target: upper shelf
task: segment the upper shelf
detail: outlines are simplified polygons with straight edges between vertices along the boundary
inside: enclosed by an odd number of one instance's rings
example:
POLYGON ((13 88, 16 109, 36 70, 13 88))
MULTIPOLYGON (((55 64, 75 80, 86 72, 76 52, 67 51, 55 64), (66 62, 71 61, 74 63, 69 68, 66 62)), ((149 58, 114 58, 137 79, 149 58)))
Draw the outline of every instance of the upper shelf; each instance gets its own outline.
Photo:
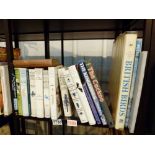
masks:
MULTIPOLYGON (((110 39, 115 38, 116 33, 127 30, 133 30, 141 32, 139 34, 141 38, 142 34, 141 31, 142 33, 144 26, 144 20, 131 20, 133 19, 127 20, 123 20, 117 19, 119 20, 113 19, 52 19, 48 20, 38 19, 15 19, 17 20, 12 20, 11 25, 13 34, 17 34, 19 36, 19 40, 21 41, 32 40, 44 40, 44 31, 47 30, 50 34, 50 40, 57 40, 61 39, 61 32, 65 33, 64 34, 64 38, 63 39, 98 39, 110 39)), ((3 40, 5 39, 4 31, 4 27, 3 20, 0 20, 0 39, 3 40)))

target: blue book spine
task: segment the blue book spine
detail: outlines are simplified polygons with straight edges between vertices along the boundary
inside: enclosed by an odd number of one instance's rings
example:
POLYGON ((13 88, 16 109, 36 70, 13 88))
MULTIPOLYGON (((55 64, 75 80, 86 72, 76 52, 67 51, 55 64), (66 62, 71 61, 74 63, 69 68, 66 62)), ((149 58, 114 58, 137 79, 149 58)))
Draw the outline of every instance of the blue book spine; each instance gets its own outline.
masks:
POLYGON ((141 39, 137 39, 136 43, 136 47, 135 56, 133 69, 132 78, 130 90, 128 102, 127 112, 125 122, 125 127, 128 127, 128 123, 129 121, 131 108, 133 99, 133 94, 134 90, 135 82, 136 79, 138 66, 140 54, 142 46, 142 41, 141 39))
POLYGON ((103 125, 107 125, 107 121, 103 112, 100 106, 100 104, 95 92, 92 84, 88 74, 85 66, 83 62, 80 62, 82 63, 78 63, 80 64, 78 65, 83 77, 85 80, 87 84, 89 91, 94 103, 100 118, 103 125))
POLYGON ((83 88, 84 90, 88 101, 93 114, 97 124, 101 124, 101 122, 98 114, 92 99, 91 97, 87 86, 85 82, 83 85, 83 88))

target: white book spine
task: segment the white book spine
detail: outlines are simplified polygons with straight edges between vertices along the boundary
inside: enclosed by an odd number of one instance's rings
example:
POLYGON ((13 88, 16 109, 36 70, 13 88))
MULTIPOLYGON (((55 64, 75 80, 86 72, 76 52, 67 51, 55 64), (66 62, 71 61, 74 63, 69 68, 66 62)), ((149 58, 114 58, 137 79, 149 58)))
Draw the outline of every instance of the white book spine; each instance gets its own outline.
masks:
POLYGON ((10 87, 9 81, 8 66, 6 65, 4 66, 0 66, 1 79, 2 89, 3 101, 4 111, 4 115, 10 115, 12 112, 12 104, 11 100, 10 87))
POLYGON ((28 89, 27 84, 28 86, 27 81, 28 81, 27 76, 27 69, 25 68, 19 68, 20 73, 20 77, 21 89, 21 94, 22 102, 23 116, 29 116, 30 115, 29 110, 29 106, 28 93, 28 89))
POLYGON ((70 74, 73 80, 74 84, 76 87, 77 92, 79 96, 83 107, 88 120, 90 125, 95 125, 96 123, 96 121, 95 120, 89 104, 84 90, 82 84, 78 73, 75 65, 71 66, 70 65, 69 70, 70 74))
POLYGON ((45 118, 50 118, 51 116, 50 112, 50 108, 49 93, 49 81, 48 70, 43 70, 43 81, 44 95, 44 106, 45 114, 45 118))
POLYGON ((50 97, 49 95, 50 101, 51 113, 51 117, 53 120, 57 120, 61 114, 60 101, 59 91, 58 82, 57 68, 55 67, 48 67, 49 81, 49 89, 50 97))
POLYGON ((118 129, 124 129, 126 114, 127 110, 128 100, 130 89, 131 80, 133 68, 134 57, 135 55, 135 50, 136 44, 137 34, 126 34, 123 39, 124 39, 124 42, 123 49, 122 49, 124 53, 122 65, 121 75, 120 79, 121 79, 120 83, 120 87, 118 100, 118 104, 116 113, 115 128, 118 129))
POLYGON ((71 95, 71 97, 75 106, 75 108, 79 117, 79 118, 81 122, 81 123, 85 123, 88 122, 87 116, 86 116, 83 105, 82 104, 79 96, 75 85, 69 71, 69 69, 65 68, 61 69, 63 70, 63 72, 66 84, 68 88, 71 95))
POLYGON ((36 97, 35 82, 35 69, 29 69, 29 73, 30 87, 30 94, 31 108, 31 115, 32 117, 36 117, 36 97))
POLYGON ((72 112, 71 109, 72 111, 71 107, 71 103, 68 90, 64 77, 62 68, 58 69, 59 84, 60 86, 61 96, 63 105, 64 113, 65 116, 68 117, 72 116, 72 112))
POLYGON ((35 81, 36 95, 36 116, 39 118, 43 118, 44 116, 44 108, 43 93, 43 69, 41 68, 35 68, 35 81))
POLYGON ((129 131, 130 133, 134 133, 135 126, 136 122, 137 116, 139 105, 141 94, 143 83, 144 76, 146 63, 147 57, 148 52, 147 51, 143 51, 142 53, 141 51, 140 58, 138 68, 137 77, 136 79, 134 92, 133 95, 134 93, 133 98, 133 102, 131 108, 131 112, 129 120, 129 131))

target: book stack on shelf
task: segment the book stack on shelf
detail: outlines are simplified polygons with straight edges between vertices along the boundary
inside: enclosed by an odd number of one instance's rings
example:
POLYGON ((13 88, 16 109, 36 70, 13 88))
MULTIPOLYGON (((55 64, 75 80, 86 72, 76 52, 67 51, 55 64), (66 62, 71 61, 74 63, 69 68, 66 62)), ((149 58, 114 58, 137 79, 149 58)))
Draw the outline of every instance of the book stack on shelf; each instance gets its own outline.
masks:
MULTIPOLYGON (((63 121, 67 121, 67 126, 77 126, 77 120, 81 124, 88 124, 91 126, 97 126, 113 128, 113 127, 118 130, 122 130, 126 127, 129 128, 129 133, 134 133, 142 88, 144 75, 147 56, 147 51, 141 51, 142 44, 142 40, 137 38, 137 32, 126 32, 119 35, 114 42, 113 49, 111 73, 109 83, 109 90, 111 106, 112 107, 111 112, 107 103, 100 85, 97 79, 93 65, 90 61, 79 61, 77 64, 67 67, 60 65, 57 60, 53 59, 37 60, 14 60, 13 62, 15 73, 15 80, 12 81, 14 88, 14 104, 13 102, 14 111, 17 115, 26 117, 43 118, 51 119, 54 124, 63 124, 63 121)), ((0 108, 0 114, 8 115, 12 113, 12 108, 10 96, 9 83, 7 64, 0 64, 1 89, 0 108)))

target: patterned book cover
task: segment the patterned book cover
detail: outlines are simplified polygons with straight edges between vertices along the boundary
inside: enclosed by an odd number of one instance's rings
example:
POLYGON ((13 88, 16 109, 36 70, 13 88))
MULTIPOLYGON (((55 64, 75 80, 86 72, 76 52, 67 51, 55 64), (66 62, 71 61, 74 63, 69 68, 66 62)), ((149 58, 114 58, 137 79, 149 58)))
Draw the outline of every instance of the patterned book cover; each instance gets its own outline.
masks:
POLYGON ((59 68, 58 71, 59 82, 61 94, 61 97, 63 105, 64 114, 67 118, 68 117, 72 116, 72 113, 71 102, 68 89, 65 81, 62 68, 59 68))
POLYGON ((96 123, 96 121, 95 120, 89 104, 85 93, 83 89, 83 88, 80 77, 77 70, 75 65, 73 65, 69 67, 69 71, 75 85, 77 90, 77 92, 79 96, 83 107, 89 123, 91 125, 95 125, 96 123))
POLYGON ((98 125, 102 124, 98 114, 95 106, 93 102, 92 97, 91 97, 87 86, 86 83, 83 83, 83 88, 84 90, 89 103, 93 114, 97 124, 100 124, 98 125))
POLYGON ((29 116, 30 114, 29 100, 28 89, 28 83, 29 79, 27 79, 27 69, 25 68, 19 68, 20 76, 20 84, 21 88, 20 86, 21 90, 21 94, 22 102, 23 116, 29 116))
POLYGON ((45 118, 50 118, 51 117, 50 108, 49 92, 49 81, 48 70, 43 70, 43 82, 44 96, 44 106, 45 114, 45 118))
POLYGON ((78 66, 79 66, 79 70, 80 70, 82 74, 84 79, 85 79, 86 82, 91 96, 94 102, 96 108, 98 112, 100 118, 103 125, 107 125, 107 121, 103 112, 100 105, 99 101, 97 97, 94 89, 88 74, 86 68, 87 67, 85 67, 83 62, 80 62, 78 66))
POLYGON ((138 66, 140 54, 142 46, 142 39, 137 39, 136 44, 136 50, 135 54, 134 63, 132 77, 130 92, 128 102, 127 115, 126 113, 125 127, 128 127, 128 124, 130 115, 131 107, 133 99, 133 94, 134 90, 135 82, 136 79, 138 66))
POLYGON ((87 118, 83 107, 79 96, 75 85, 71 76, 68 68, 63 68, 63 70, 62 68, 66 84, 68 88, 73 102, 77 113, 82 124, 83 123, 87 123, 88 121, 88 119, 87 118))
POLYGON ((112 61, 112 66, 110 78, 110 94, 112 106, 112 112, 115 122, 115 128, 118 129, 122 130, 124 129, 126 114, 127 110, 128 100, 130 89, 131 79, 132 75, 134 58, 135 54, 136 41, 137 37, 137 33, 133 32, 126 32, 126 33, 119 35, 116 40, 114 44, 113 50, 112 61))
POLYGON ((18 109, 18 113, 19 115, 23 115, 22 102, 21 94, 21 90, 20 86, 21 88, 20 83, 20 73, 19 68, 15 68, 16 84, 17 90, 17 97, 18 109))
POLYGON ((93 87, 99 100, 100 105, 102 110, 105 115, 107 122, 110 128, 111 126, 111 128, 115 126, 114 125, 113 119, 108 106, 105 100, 101 87, 96 76, 94 68, 92 64, 92 63, 87 61, 86 63, 86 67, 90 78, 93 85, 93 87))
POLYGON ((49 87, 50 99, 51 107, 50 105, 51 109, 51 117, 53 120, 57 120, 60 116, 62 112, 61 110, 60 99, 60 94, 59 89, 58 78, 57 67, 48 67, 49 83, 49 87))
POLYGON ((34 97, 36 97, 35 82, 35 69, 29 69, 29 76, 30 90, 30 96, 31 110, 31 115, 32 117, 36 117, 36 98, 34 97))

